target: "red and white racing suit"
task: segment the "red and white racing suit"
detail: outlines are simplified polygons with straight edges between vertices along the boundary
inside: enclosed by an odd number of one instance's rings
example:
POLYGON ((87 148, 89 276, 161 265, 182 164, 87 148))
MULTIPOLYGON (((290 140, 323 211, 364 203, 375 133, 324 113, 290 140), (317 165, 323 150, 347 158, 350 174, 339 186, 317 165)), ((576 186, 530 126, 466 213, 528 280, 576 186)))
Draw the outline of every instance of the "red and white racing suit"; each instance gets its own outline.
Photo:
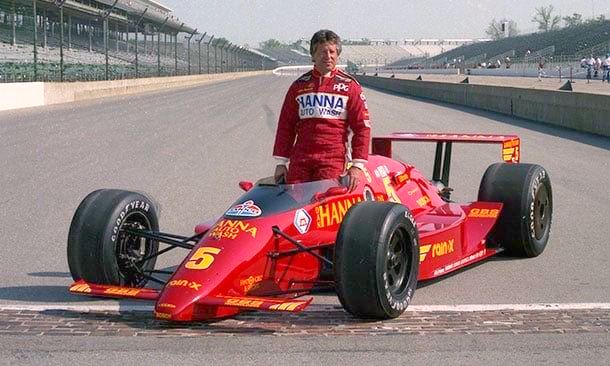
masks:
POLYGON ((369 113, 361 86, 354 78, 338 69, 332 70, 330 77, 323 77, 315 68, 297 79, 290 87, 285 98, 278 124, 273 155, 280 163, 289 163, 287 183, 295 183, 334 178, 344 173, 347 162, 351 161, 355 167, 362 168, 368 159, 370 132, 369 113))

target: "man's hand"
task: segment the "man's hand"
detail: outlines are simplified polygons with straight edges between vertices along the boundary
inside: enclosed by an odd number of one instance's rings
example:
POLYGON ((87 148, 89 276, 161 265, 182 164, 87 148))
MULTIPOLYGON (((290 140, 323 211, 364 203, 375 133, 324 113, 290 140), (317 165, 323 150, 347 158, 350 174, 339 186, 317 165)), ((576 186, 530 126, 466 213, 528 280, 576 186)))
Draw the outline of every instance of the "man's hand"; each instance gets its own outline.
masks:
POLYGON ((348 169, 347 173, 348 179, 348 186, 349 192, 353 192, 357 186, 363 175, 363 171, 360 169, 354 166, 353 166, 348 169))
POLYGON ((286 182, 287 169, 286 165, 277 165, 275 171, 274 175, 274 179, 276 184, 281 184, 286 182))

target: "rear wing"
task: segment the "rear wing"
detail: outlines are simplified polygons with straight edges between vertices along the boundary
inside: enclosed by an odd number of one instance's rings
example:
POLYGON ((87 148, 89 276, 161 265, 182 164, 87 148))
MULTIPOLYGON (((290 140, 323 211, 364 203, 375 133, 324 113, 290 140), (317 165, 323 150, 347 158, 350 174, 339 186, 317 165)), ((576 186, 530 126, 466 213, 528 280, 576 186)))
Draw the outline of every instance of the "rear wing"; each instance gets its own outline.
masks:
POLYGON ((514 135, 467 134, 414 133, 400 132, 396 132, 389 135, 374 137, 372 139, 372 154, 380 155, 392 158, 392 142, 397 141, 413 141, 436 142, 436 148, 432 180, 441 182, 446 186, 448 186, 451 157, 452 143, 473 143, 496 144, 502 144, 502 157, 504 162, 511 163, 518 163, 520 159, 520 140, 518 136, 514 135))

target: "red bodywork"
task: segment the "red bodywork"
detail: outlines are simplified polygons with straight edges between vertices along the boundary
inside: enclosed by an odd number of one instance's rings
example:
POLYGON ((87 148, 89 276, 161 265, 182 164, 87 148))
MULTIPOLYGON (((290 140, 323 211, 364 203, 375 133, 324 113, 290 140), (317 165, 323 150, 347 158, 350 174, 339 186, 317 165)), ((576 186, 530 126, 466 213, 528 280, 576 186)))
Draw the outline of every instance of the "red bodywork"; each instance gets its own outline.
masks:
MULTIPOLYGON (((212 319, 234 315, 243 310, 300 311, 310 303, 311 299, 301 300, 295 298, 306 294, 315 286, 320 284, 321 260, 274 232, 275 227, 305 247, 320 247, 311 251, 318 254, 333 246, 342 220, 349 207, 365 199, 371 199, 397 202, 407 206, 415 218, 420 238, 420 263, 418 280, 426 280, 441 276, 496 254, 500 249, 486 247, 486 237, 496 222, 503 204, 492 202, 476 202, 461 204, 448 201, 441 196, 437 187, 413 166, 391 159, 391 142, 409 140, 443 142, 501 143, 503 148, 502 153, 504 162, 519 163, 519 138, 514 136, 453 134, 399 133, 373 138, 373 150, 365 170, 365 178, 353 193, 347 193, 339 187, 319 192, 306 205, 271 215, 262 215, 255 203, 239 201, 229 211, 253 216, 223 216, 212 225, 199 224, 194 232, 205 234, 195 247, 187 256, 161 290, 97 285, 77 282, 70 287, 71 292, 100 296, 156 300, 155 314, 157 318, 175 321, 191 321, 212 319)), ((250 185, 242 184, 242 188, 248 189, 250 185)))

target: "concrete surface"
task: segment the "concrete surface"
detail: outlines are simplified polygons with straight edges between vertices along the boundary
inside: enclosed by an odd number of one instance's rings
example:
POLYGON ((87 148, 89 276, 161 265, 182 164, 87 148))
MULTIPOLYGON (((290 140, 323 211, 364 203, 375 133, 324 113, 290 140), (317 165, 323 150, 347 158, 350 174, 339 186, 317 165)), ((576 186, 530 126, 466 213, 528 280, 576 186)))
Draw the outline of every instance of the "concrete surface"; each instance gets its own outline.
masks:
MULTIPOLYGON (((504 114, 514 117, 560 126, 579 131, 610 137, 610 86, 599 83, 588 92, 578 91, 564 91, 550 89, 548 81, 536 87, 527 87, 533 80, 526 78, 506 78, 496 77, 490 80, 485 77, 468 77, 468 83, 461 83, 466 78, 462 76, 452 76, 428 75, 422 76, 422 80, 417 80, 411 75, 393 78, 358 75, 357 78, 363 85, 400 94, 446 102, 504 114), (608 86, 608 91, 597 92, 600 88, 608 86), (511 86, 505 86, 504 82, 511 84, 511 86)), ((582 83, 577 83, 579 90, 582 83)), ((554 89, 560 86, 555 84, 554 89)))
MULTIPOLYGON (((161 203, 161 230, 185 235, 191 233, 195 224, 223 213, 240 195, 238 180, 254 180, 273 173, 272 145, 280 106, 292 78, 265 75, 181 89, 0 112, 0 247, 0 304, 20 305, 60 303, 70 305, 131 304, 125 301, 101 300, 70 295, 66 290, 71 281, 66 259, 66 240, 71 219, 81 199, 92 190, 105 187, 145 191, 161 203)), ((47 313, 24 326, 31 330, 51 324, 88 325, 100 332, 107 326, 145 333, 147 337, 0 335, 0 364, 71 364, 75 363, 144 364, 167 362, 175 364, 258 364, 274 362, 285 364, 493 364, 606 364, 610 353, 607 314, 581 318, 583 312, 570 314, 577 333, 547 333, 569 327, 563 312, 553 315, 534 313, 530 318, 545 325, 540 327, 500 310, 493 317, 469 322, 484 334, 449 334, 462 326, 451 314, 437 313, 424 319, 440 332, 428 328, 425 335, 399 334, 400 330, 414 330, 409 313, 396 320, 405 327, 354 321, 341 310, 333 292, 315 294, 312 312, 290 318, 268 313, 258 319, 267 326, 285 329, 289 335, 265 336, 265 328, 256 328, 256 312, 224 323, 239 328, 239 337, 215 335, 166 338, 148 319, 140 322, 127 315, 110 316, 90 314, 81 319, 47 313), (300 336, 299 326, 338 331, 343 327, 358 327, 358 335, 300 336), (490 334, 490 329, 509 327, 513 320, 517 329, 535 334, 490 334), (333 309, 323 314, 325 303, 333 309)), ((605 188, 610 178, 610 139, 461 106, 405 97, 365 88, 374 136, 396 131, 518 134, 522 140, 522 162, 544 165, 552 180, 555 208, 550 242, 541 257, 526 259, 498 257, 435 282, 421 283, 415 294, 413 306, 473 304, 610 302, 610 274, 608 270, 610 198, 605 188)), ((480 178, 488 165, 501 160, 498 146, 455 144, 450 181, 456 202, 476 199, 480 178)), ((396 157, 413 164, 429 175, 432 170, 434 143, 404 143, 395 148, 396 157)), ((160 268, 173 268, 186 254, 181 250, 157 261, 160 268)), ((216 329, 224 324, 198 324, 197 330, 216 329)), ((28 317, 21 313, 18 320, 7 320, 26 322, 28 317)), ((0 329, 10 330, 11 324, 0 323, 0 329)))
POLYGON ((111 81, 77 82, 66 82, 62 83, 54 82, 14 83, 0 84, 0 111, 14 109, 73 102, 83 100, 113 96, 124 95, 176 88, 186 87, 208 83, 229 80, 269 73, 271 71, 255 71, 251 72, 242 72, 198 75, 167 77, 115 80, 111 81))

